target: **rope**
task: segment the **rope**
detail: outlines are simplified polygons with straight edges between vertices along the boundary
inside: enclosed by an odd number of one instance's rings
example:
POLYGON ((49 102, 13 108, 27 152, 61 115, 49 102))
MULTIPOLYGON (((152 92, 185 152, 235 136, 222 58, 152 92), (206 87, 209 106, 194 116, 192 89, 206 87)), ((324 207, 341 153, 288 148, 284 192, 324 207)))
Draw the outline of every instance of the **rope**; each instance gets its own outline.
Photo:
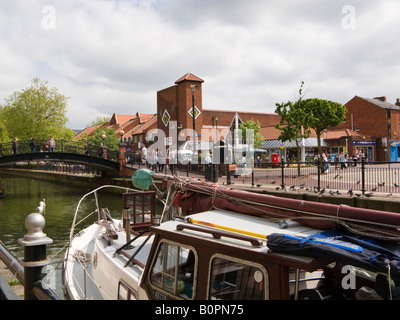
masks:
MULTIPOLYGON (((341 225, 347 229, 357 234, 371 236, 371 234, 358 230, 357 231, 347 223, 344 221, 355 223, 368 224, 373 226, 369 228, 365 226, 362 228, 367 231, 377 231, 376 226, 387 228, 398 228, 395 226, 382 223, 372 222, 356 219, 341 217, 339 215, 340 208, 348 205, 341 205, 337 207, 336 217, 328 217, 322 214, 296 209, 290 209, 290 211, 295 213, 306 214, 308 217, 296 217, 290 216, 276 212, 269 211, 258 207, 253 207, 253 205, 274 209, 283 210, 288 210, 288 208, 269 204, 259 203, 254 201, 234 198, 219 191, 215 188, 210 192, 199 187, 197 192, 209 195, 213 197, 212 203, 214 208, 219 209, 214 204, 214 200, 217 195, 221 198, 223 198, 232 202, 239 203, 250 208, 257 210, 263 213, 273 214, 279 217, 274 219, 301 219, 312 220, 331 221, 341 225)), ((387 235, 389 237, 374 235, 374 237, 384 240, 400 240, 400 236, 396 233, 392 233, 388 231, 379 230, 379 233, 387 235)), ((178 185, 180 191, 184 193, 187 189, 185 187, 186 183, 182 179, 178 185)))

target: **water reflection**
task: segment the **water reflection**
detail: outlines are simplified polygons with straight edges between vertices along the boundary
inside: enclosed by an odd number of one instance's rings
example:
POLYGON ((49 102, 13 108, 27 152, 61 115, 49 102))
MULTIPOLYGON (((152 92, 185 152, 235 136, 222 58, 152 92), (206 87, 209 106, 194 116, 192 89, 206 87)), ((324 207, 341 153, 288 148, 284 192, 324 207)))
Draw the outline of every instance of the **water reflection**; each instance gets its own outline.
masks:
MULTIPOLYGON (((8 176, 2 173, 1 177, 6 191, 4 198, 0 200, 0 239, 12 253, 15 256, 21 260, 23 257, 23 248, 18 243, 18 239, 22 238, 27 232, 25 225, 25 218, 31 213, 36 211, 40 201, 45 200, 46 208, 44 215, 46 222, 43 232, 54 241, 48 245, 48 256, 52 258, 51 264, 57 269, 57 286, 56 291, 61 295, 61 266, 60 262, 64 253, 64 248, 68 241, 71 225, 79 200, 90 190, 73 186, 69 186, 63 183, 51 182, 18 176, 8 176)), ((113 218, 120 218, 122 210, 122 196, 108 193, 100 190, 98 199, 100 208, 108 208, 113 218)), ((78 213, 77 220, 78 222, 96 209, 96 204, 93 196, 90 196, 82 202, 78 213)), ((74 230, 77 231, 94 222, 97 218, 97 213, 84 221, 85 222, 74 230)))

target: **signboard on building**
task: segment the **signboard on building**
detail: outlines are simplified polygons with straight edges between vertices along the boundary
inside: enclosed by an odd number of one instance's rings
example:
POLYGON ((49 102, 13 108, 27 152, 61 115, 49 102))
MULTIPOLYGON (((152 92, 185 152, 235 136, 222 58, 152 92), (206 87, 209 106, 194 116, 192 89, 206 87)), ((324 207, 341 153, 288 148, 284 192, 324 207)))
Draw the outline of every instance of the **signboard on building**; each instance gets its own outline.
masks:
POLYGON ((376 141, 353 141, 353 145, 376 145, 376 141))

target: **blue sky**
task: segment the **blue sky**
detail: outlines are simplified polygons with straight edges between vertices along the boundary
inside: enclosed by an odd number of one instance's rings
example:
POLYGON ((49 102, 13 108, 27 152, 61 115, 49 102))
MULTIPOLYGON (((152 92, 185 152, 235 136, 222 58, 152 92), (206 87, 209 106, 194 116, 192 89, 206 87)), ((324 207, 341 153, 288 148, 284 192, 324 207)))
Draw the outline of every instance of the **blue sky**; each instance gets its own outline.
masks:
POLYGON ((35 76, 45 81, 70 98, 68 110, 69 126, 74 129, 82 129, 99 115, 156 113, 156 91, 174 85, 175 80, 189 72, 203 79, 203 108, 226 110, 243 110, 274 113, 276 103, 295 99, 301 82, 305 82, 308 96, 345 103, 355 95, 370 98, 383 95, 393 104, 400 95, 399 81, 400 69, 399 63, 400 47, 398 39, 400 2, 395 0, 371 1, 288 0, 282 1, 250 0, 246 1, 230 0, 160 0, 156 1, 48 0, 1 0, 0 5, 0 103, 15 91, 28 87, 35 76))

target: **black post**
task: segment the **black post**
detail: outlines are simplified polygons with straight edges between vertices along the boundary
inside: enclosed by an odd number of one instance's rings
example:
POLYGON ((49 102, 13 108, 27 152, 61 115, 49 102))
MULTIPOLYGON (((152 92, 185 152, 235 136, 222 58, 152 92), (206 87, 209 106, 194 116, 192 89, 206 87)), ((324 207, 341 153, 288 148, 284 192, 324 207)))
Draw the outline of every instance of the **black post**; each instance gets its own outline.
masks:
POLYGON ((362 180, 362 187, 361 192, 362 190, 362 195, 366 194, 365 193, 365 158, 363 155, 361 165, 362 165, 361 169, 362 177, 361 182, 362 180))
POLYGON ((252 187, 254 187, 254 168, 253 166, 252 171, 251 177, 252 181, 252 187))
POLYGON ((282 158, 282 162, 281 160, 282 164, 282 169, 281 167, 282 172, 281 185, 282 189, 283 189, 285 184, 284 183, 284 171, 285 161, 283 155, 282 158))
POLYGON ((26 218, 25 223, 28 232, 22 239, 17 240, 24 248, 24 259, 21 263, 24 268, 24 300, 37 300, 33 290, 35 282, 43 280, 44 275, 42 271, 44 266, 48 265, 50 261, 47 257, 47 244, 54 242, 42 232, 45 224, 45 219, 40 213, 32 213, 26 218))
POLYGON ((318 178, 317 182, 318 180, 318 184, 317 188, 319 192, 321 188, 320 187, 320 182, 321 166, 321 162, 319 154, 317 160, 317 166, 318 178))
POLYGON ((230 185, 231 183, 230 171, 229 168, 230 168, 229 165, 230 167, 229 163, 227 164, 226 165, 226 169, 227 181, 227 185, 230 185))

